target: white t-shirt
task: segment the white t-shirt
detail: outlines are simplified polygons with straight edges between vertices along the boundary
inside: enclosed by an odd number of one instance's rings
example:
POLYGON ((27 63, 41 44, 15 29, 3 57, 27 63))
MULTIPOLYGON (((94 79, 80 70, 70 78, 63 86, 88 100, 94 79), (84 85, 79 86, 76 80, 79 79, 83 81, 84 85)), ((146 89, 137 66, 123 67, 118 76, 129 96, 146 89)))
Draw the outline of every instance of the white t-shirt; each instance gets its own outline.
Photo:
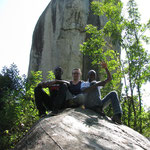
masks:
MULTIPOLYGON (((83 82, 81 84, 81 90, 83 90, 89 87, 91 87, 89 86, 94 84, 98 82, 95 80, 90 83, 89 81, 83 82), (93 83, 93 84, 92 84, 92 83, 93 83)), ((98 88, 100 98, 101 98, 101 94, 100 89, 103 87, 101 86, 96 87, 98 88)))
MULTIPOLYGON (((103 86, 99 86, 98 85, 97 90, 92 91, 88 93, 86 93, 87 95, 85 106, 89 108, 96 106, 102 105, 101 104, 101 94, 100 90, 102 87, 103 86)), ((96 81, 92 81, 91 84, 88 80, 87 82, 83 82, 81 85, 81 90, 83 90, 91 86, 92 85, 96 84, 98 82, 96 81)))
MULTIPOLYGON (((85 105, 87 108, 91 108, 97 106, 101 106, 101 94, 100 90, 102 87, 103 86, 98 86, 96 90, 92 90, 91 92, 86 93, 87 97, 86 98, 85 105)), ((94 81, 90 82, 89 81, 81 83, 81 90, 83 90, 97 83, 97 81, 94 81)))

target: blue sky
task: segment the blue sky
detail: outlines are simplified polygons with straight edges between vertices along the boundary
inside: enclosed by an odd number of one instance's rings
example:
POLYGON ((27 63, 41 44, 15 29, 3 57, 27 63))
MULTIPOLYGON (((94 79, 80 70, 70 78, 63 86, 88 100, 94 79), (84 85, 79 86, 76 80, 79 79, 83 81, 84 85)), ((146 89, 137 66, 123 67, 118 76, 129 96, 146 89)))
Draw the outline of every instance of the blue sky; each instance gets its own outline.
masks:
MULTIPOLYGON (((0 0, 0 71, 4 65, 5 67, 5 65, 9 67, 13 62, 17 65, 19 70, 20 70, 20 74, 27 74, 29 62, 30 49, 31 49, 32 36, 34 28, 39 17, 46 7, 50 1, 51 0, 0 0)), ((139 8, 139 12, 142 14, 141 18, 143 23, 147 22, 150 17, 150 0, 136 0, 137 3, 139 8)), ((148 90, 149 86, 149 82, 143 89, 147 90, 143 93, 146 98, 144 102, 146 104, 150 106, 149 97, 150 99, 150 94, 148 90)), ((147 49, 150 49, 150 46, 146 46, 147 49)), ((126 2, 126 0, 123 1, 126 2)))

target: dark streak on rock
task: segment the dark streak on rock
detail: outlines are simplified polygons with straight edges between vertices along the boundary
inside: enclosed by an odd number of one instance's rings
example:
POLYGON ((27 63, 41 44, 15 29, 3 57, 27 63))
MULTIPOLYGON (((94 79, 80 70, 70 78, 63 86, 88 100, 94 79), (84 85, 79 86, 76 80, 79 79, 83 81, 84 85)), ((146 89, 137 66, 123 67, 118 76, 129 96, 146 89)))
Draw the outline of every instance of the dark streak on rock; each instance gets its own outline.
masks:
POLYGON ((38 20, 37 24, 36 25, 33 33, 32 42, 32 46, 31 50, 32 49, 34 54, 38 56, 36 59, 36 64, 34 64, 35 68, 34 66, 34 71, 38 71, 39 69, 39 67, 41 63, 42 54, 44 43, 44 31, 45 17, 46 13, 49 8, 50 4, 49 4, 44 11, 38 20))
POLYGON ((53 5, 52 10, 52 20, 53 28, 53 32, 55 32, 56 28, 56 0, 52 0, 52 7, 53 5))
POLYGON ((41 61, 42 54, 44 42, 43 40, 44 32, 44 24, 45 16, 44 18, 45 13, 43 13, 40 17, 36 25, 35 29, 33 33, 32 44, 32 50, 35 51, 35 54, 38 55, 37 62, 36 66, 37 66, 35 71, 37 71, 40 65, 41 61))
MULTIPOLYGON (((83 68, 82 73, 83 71, 82 78, 84 80, 88 79, 87 78, 87 74, 90 69, 92 69, 96 70, 97 73, 98 69, 98 66, 94 66, 91 64, 92 60, 88 55, 83 55, 83 68)), ((89 15, 87 20, 87 24, 91 24, 98 27, 99 30, 101 26, 101 25, 99 16, 94 15, 91 9, 91 2, 94 0, 89 0, 89 15)), ((89 34, 86 34, 85 41, 90 38, 89 34)), ((99 76, 97 76, 97 77, 99 81, 99 76)))

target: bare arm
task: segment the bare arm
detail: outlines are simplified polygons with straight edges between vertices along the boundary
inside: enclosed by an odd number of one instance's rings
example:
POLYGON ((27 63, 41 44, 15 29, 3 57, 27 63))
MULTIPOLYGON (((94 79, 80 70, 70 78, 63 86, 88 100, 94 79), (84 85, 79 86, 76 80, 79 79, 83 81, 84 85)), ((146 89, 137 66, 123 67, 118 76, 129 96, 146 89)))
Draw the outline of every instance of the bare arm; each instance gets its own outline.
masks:
POLYGON ((86 88, 81 92, 86 93, 87 93, 91 91, 97 87, 99 86, 103 86, 107 83, 104 81, 100 81, 95 84, 87 88, 86 88))
POLYGON ((105 80, 105 84, 111 81, 112 79, 112 77, 110 71, 109 71, 106 63, 104 62, 103 61, 101 65, 102 67, 103 68, 104 68, 106 72, 107 76, 107 79, 105 80))
POLYGON ((71 83, 65 80, 56 80, 56 84, 59 83, 57 84, 62 83, 66 83, 67 85, 71 85, 69 84, 71 83))
POLYGON ((71 84, 67 81, 63 80, 57 80, 53 81, 48 81, 39 83, 38 86, 42 86, 40 87, 45 88, 52 86, 54 84, 66 83, 67 85, 71 84))
POLYGON ((111 81, 112 79, 112 77, 108 69, 108 68, 105 69, 107 74, 107 79, 105 80, 105 84, 111 81))

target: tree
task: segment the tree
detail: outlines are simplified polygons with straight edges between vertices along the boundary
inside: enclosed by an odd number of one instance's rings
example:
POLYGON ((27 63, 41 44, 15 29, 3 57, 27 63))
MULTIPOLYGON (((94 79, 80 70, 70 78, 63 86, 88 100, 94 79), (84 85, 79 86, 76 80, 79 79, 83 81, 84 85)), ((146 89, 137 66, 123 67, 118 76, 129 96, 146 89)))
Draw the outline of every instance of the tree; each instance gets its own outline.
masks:
POLYGON ((144 118, 146 113, 142 104, 142 99, 141 88, 142 84, 150 80, 149 78, 150 76, 149 56, 147 52, 143 47, 143 42, 149 43, 149 37, 146 37, 144 34, 145 31, 150 28, 150 21, 146 24, 141 24, 139 20, 140 20, 140 16, 134 0, 129 0, 128 5, 128 11, 129 15, 127 19, 121 16, 122 7, 122 3, 118 0, 104 0, 101 2, 97 1, 93 1, 91 5, 94 14, 100 16, 104 15, 107 19, 106 24, 102 28, 98 30, 98 28, 92 25, 86 25, 86 32, 91 36, 88 40, 81 45, 81 50, 83 54, 87 54, 92 57, 93 63, 98 65, 102 61, 106 61, 111 72, 113 72, 113 81, 104 89, 106 90, 101 92, 104 93, 114 89, 118 91, 119 93, 123 93, 120 87, 120 82, 124 77, 124 82, 121 83, 125 86, 125 94, 126 92, 125 98, 121 96, 124 113, 123 118, 124 123, 138 131, 142 132, 142 126, 148 128, 147 124, 144 118), (120 60, 120 56, 114 48, 114 45, 119 42, 122 52, 125 51, 126 56, 124 60, 120 60), (137 89, 137 92, 134 91, 137 89))
MULTIPOLYGON (((90 38, 85 42, 81 45, 81 52, 90 56, 93 61, 92 62, 93 65, 97 65, 101 62, 103 61, 107 62, 110 71, 113 72, 113 79, 114 79, 108 86, 107 84, 107 89, 112 90, 117 90, 120 94, 120 90, 119 90, 121 78, 119 63, 120 65, 120 56, 119 52, 115 49, 114 48, 116 44, 120 41, 121 36, 122 26, 120 23, 122 19, 121 17, 122 3, 117 0, 106 1, 106 0, 102 2, 97 1, 93 1, 91 5, 91 9, 92 9, 94 14, 100 16, 102 15, 106 16, 107 20, 108 20, 104 26, 100 29, 92 25, 91 24, 86 26, 86 31, 90 36, 90 38)), ((102 77, 106 77, 102 69, 100 73, 102 77)), ((105 95, 108 90, 103 92, 105 95)))
MULTIPOLYGON (((6 150, 14 147, 14 146, 21 138, 32 126, 35 122, 39 119, 37 110, 34 103, 34 89, 37 85, 42 79, 42 72, 40 71, 30 73, 32 74, 32 75, 30 79, 28 79, 24 76, 20 76, 16 64, 11 64, 10 68, 6 67, 3 68, 0 74, 0 121, 0 149, 6 149, 6 150)), ((52 74, 54 73, 50 72, 49 73, 48 79, 52 79, 54 75, 52 74)))
POLYGON ((135 89, 136 87, 139 101, 139 105, 140 129, 140 133, 142 133, 142 118, 141 120, 142 114, 142 103, 141 88, 142 84, 146 82, 147 80, 148 79, 144 77, 150 75, 150 71, 146 69, 149 67, 150 57, 147 51, 143 48, 143 44, 144 42, 149 43, 149 39, 150 38, 145 35, 144 34, 146 30, 150 28, 150 21, 146 24, 141 24, 140 21, 140 14, 139 14, 137 6, 134 0, 129 0, 128 3, 128 19, 124 18, 123 22, 125 29, 124 27, 121 45, 126 54, 126 58, 123 62, 124 66, 127 66, 124 68, 125 72, 124 71, 126 77, 127 76, 129 85, 126 89, 126 97, 128 97, 129 93, 128 94, 128 89, 130 89, 131 98, 129 100, 129 105, 128 103, 129 108, 128 121, 128 126, 130 126, 131 107, 131 103, 132 104, 134 115, 134 129, 138 130, 137 129, 137 114, 134 97, 135 89))

